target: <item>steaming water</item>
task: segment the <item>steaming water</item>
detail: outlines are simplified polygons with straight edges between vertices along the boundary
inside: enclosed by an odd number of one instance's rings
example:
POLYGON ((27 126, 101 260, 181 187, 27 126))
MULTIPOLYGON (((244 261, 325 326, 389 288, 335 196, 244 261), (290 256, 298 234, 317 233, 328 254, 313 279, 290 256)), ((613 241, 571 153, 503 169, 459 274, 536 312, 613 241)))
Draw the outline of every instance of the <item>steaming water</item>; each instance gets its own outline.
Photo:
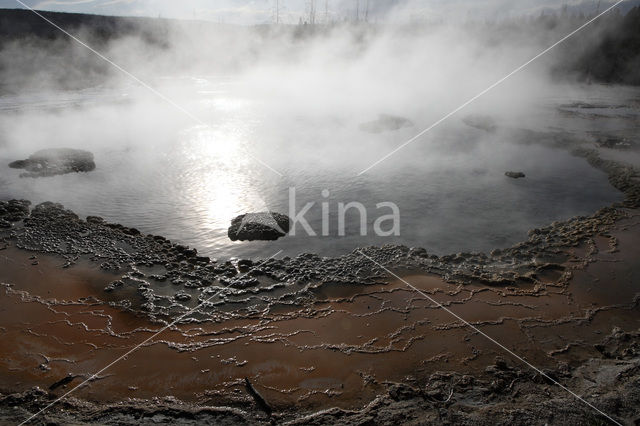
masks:
MULTIPOLYGON (((2 164, 47 147, 72 147, 90 149, 96 156, 97 168, 94 172, 39 179, 19 179, 20 171, 4 169, 0 184, 0 199, 23 198, 36 202, 58 201, 82 216, 95 215, 198 248, 199 252, 215 257, 269 256, 282 248, 290 256, 304 251, 337 256, 364 245, 401 244, 425 247, 429 252, 488 251, 524 240, 529 229, 577 215, 587 215, 623 197, 608 184, 606 176, 563 150, 514 143, 505 132, 493 134, 465 126, 458 116, 368 172, 358 176, 359 172, 437 118, 414 109, 404 113, 416 126, 379 134, 364 133, 358 124, 375 119, 377 114, 395 111, 312 108, 298 109, 287 106, 287 101, 247 94, 234 80, 217 78, 170 80, 165 93, 204 121, 200 124, 166 104, 130 88, 125 90, 106 89, 0 98, 4 146, 0 146, 2 164), (310 202, 316 202, 304 217, 318 236, 310 236, 298 225, 296 233, 276 242, 230 242, 226 230, 232 218, 245 212, 271 210, 289 214, 289 188, 296 188, 296 213, 310 202), (390 208, 375 208, 381 202, 394 202, 400 210, 400 236, 378 237, 372 230, 375 219, 391 213, 390 208), (359 212, 351 209, 346 216, 346 236, 338 236, 338 207, 338 203, 361 202, 367 210, 367 236, 361 236, 359 212), (328 236, 322 236, 322 202, 329 210, 328 236), (528 177, 517 181, 503 176, 506 170, 523 171, 528 177), (279 176, 252 158, 265 162, 284 175, 279 176)), ((538 130, 547 128, 550 121, 572 131, 588 131, 590 121, 582 116, 559 118, 554 105, 568 99, 544 99, 540 103, 545 126, 534 125, 538 130)), ((381 227, 389 230, 391 222, 386 220, 381 227)))

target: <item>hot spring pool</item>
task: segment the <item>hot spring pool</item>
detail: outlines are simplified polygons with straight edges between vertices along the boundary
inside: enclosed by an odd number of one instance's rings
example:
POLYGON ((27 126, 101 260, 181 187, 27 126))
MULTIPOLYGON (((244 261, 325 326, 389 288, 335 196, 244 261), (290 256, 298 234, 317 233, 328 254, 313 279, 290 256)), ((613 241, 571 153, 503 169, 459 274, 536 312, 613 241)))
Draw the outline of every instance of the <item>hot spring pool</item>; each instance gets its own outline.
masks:
POLYGON ((488 251, 524 240, 528 230, 579 215, 586 215, 623 198, 608 182, 606 175, 563 150, 513 142, 505 132, 490 133, 465 126, 457 117, 361 176, 359 172, 424 127, 417 111, 407 114, 416 126, 379 134, 360 131, 359 123, 375 118, 375 112, 313 111, 292 112, 283 106, 235 93, 233 81, 219 81, 203 86, 199 82, 187 104, 205 118, 207 125, 195 124, 169 107, 149 99, 133 101, 129 92, 96 91, 3 98, 1 117, 6 142, 0 149, 0 161, 4 164, 43 148, 65 146, 92 150, 98 167, 94 172, 37 179, 18 178, 19 171, 4 168, 0 185, 0 197, 59 202, 82 216, 94 215, 198 248, 200 253, 218 258, 239 257, 266 257, 282 249, 287 256, 307 251, 333 257, 365 245, 400 244, 423 247, 436 255, 462 251, 488 251), (231 242, 226 235, 231 219, 242 213, 269 210, 289 214, 291 191, 295 191, 294 211, 298 213, 310 202, 305 218, 316 237, 298 225, 295 235, 273 242, 231 242), (394 203, 399 209, 399 235, 379 236, 372 231, 375 220, 392 212, 377 203, 394 203), (361 235, 361 214, 353 208, 345 215, 345 236, 340 236, 338 204, 358 201, 366 210, 366 235, 361 235), (523 171, 528 177, 516 180, 505 177, 505 170, 523 171), (277 174, 259 162, 267 163, 277 174))

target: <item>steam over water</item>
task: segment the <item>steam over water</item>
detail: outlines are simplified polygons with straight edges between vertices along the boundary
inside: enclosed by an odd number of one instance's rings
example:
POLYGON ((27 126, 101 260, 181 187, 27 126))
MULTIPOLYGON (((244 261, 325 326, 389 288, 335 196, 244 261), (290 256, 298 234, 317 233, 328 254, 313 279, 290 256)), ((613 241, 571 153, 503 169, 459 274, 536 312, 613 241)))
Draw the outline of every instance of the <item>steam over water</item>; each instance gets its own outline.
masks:
MULTIPOLYGON (((358 173, 438 118, 436 110, 338 110, 286 108, 287 99, 248 92, 238 80, 218 77, 165 79, 168 95, 199 117, 206 125, 197 123, 173 107, 135 89, 96 89, 74 92, 53 92, 0 98, 0 111, 7 144, 0 146, 0 161, 5 164, 47 147, 71 147, 92 150, 98 167, 94 172, 37 179, 18 178, 20 171, 4 168, 0 185, 0 197, 60 202, 82 216, 94 215, 198 248, 200 253, 217 257, 268 256, 282 248, 290 256, 304 251, 337 256, 364 245, 399 244, 424 247, 430 252, 440 254, 462 251, 488 251, 526 239, 527 230, 578 215, 587 215, 623 197, 607 183, 606 176, 564 150, 514 142, 511 131, 488 132, 464 125, 457 116, 363 175, 358 173), (268 210, 289 214, 290 188, 296 188, 296 213, 313 201, 305 218, 318 236, 309 236, 299 224, 295 234, 274 242, 232 243, 227 237, 227 228, 235 215, 268 210), (413 122, 415 126, 378 134, 363 132, 358 126, 385 113, 402 115, 413 122), (389 208, 375 208, 381 202, 393 202, 400 208, 400 236, 377 237, 372 230, 375 219, 392 212, 389 208), (360 202, 367 208, 367 236, 360 236, 360 216, 354 208, 346 216, 346 236, 338 237, 338 203, 360 202), (329 208, 328 236, 322 236, 322 202, 329 208), (513 180, 503 176, 507 169, 526 173, 526 179, 513 180), (254 159, 258 159, 282 173, 282 178, 254 159)), ((554 124, 585 137, 589 119, 573 115, 561 117, 555 107, 566 99, 537 99, 538 109, 532 107, 527 116, 497 116, 498 123, 508 129, 524 127, 547 133, 554 124)), ((388 220, 381 228, 390 229, 388 220)))

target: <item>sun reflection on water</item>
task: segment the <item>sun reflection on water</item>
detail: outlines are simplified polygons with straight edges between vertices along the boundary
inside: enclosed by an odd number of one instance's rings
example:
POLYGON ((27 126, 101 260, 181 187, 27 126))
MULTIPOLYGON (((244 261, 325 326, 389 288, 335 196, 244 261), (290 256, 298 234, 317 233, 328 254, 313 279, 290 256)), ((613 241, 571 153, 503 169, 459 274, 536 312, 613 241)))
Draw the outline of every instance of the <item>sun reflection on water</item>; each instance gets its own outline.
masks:
POLYGON ((194 207, 204 220, 199 220, 199 226, 205 227, 202 231, 219 233, 227 229, 232 218, 247 212, 264 210, 266 204, 259 195, 251 169, 255 167, 247 153, 248 137, 250 133, 247 128, 227 122, 223 125, 215 127, 198 126, 185 131, 181 145, 182 155, 191 165, 181 177, 184 196, 193 202, 194 207))

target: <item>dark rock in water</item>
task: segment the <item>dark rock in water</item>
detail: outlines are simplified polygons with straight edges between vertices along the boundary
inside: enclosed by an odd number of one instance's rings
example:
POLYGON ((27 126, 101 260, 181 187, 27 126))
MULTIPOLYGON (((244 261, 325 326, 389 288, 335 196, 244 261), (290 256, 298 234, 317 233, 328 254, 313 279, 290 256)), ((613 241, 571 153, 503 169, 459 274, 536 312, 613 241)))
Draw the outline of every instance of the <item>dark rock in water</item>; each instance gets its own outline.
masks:
POLYGON ((469 115, 462 119, 463 123, 471 127, 486 131, 492 133, 497 130, 497 126, 493 118, 489 116, 479 115, 469 115))
POLYGON ((59 387, 64 386, 72 382, 77 376, 69 374, 69 375, 52 384, 49 388, 49 390, 54 390, 58 388, 59 387))
POLYGON ((269 415, 273 414, 272 413, 272 409, 266 401, 255 388, 249 380, 248 378, 245 378, 245 386, 248 392, 252 397, 256 403, 257 407, 269 415))
POLYGON ((615 137, 608 137, 602 138, 597 140, 597 145, 603 148, 616 149, 620 150, 631 149, 633 146, 632 142, 625 138, 615 137))
POLYGON ((520 172, 507 171, 506 173, 505 171, 505 176, 516 179, 521 178, 525 178, 526 176, 524 173, 520 172))
POLYGON ((10 168, 19 169, 26 169, 29 165, 29 161, 27 160, 17 160, 10 163, 9 162, 9 166, 10 168))
POLYGON ((263 212, 259 213, 248 213, 237 217, 232 220, 231 225, 228 230, 228 236, 233 241, 253 241, 257 240, 268 241, 276 240, 284 236, 289 232, 290 226, 290 218, 283 214, 271 212, 263 212))
POLYGON ((404 128, 413 126, 412 122, 406 118, 389 115, 381 114, 378 119, 367 123, 363 123, 359 126, 360 130, 370 133, 381 133, 387 131, 395 131, 404 128))
POLYGON ((86 172, 93 171, 96 167, 93 154, 87 151, 67 148, 59 149, 47 149, 38 151, 25 160, 20 160, 10 163, 8 167, 19 169, 25 169, 27 173, 22 173, 20 177, 43 177, 78 172, 86 172))

